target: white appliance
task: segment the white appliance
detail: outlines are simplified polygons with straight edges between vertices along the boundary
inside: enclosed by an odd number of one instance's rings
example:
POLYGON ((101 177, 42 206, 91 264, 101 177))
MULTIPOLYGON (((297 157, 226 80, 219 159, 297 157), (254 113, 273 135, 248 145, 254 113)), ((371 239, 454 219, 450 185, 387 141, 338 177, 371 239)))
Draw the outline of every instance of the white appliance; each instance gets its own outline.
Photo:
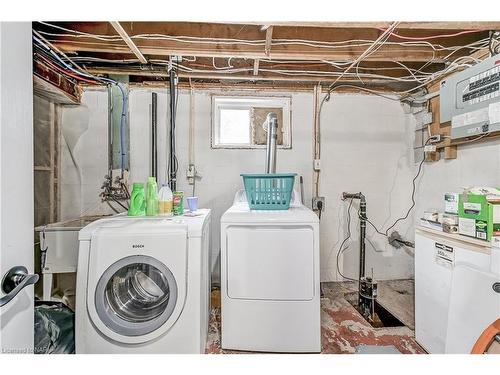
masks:
MULTIPOLYGON (((475 343, 480 335, 486 328, 500 317, 500 267, 497 262, 491 272, 487 272, 462 264, 456 266, 454 272, 450 300, 450 308, 448 318, 446 345, 445 352, 456 354, 470 353, 475 343)), ((497 260, 500 249, 492 249, 497 260)))
POLYGON ((292 203, 289 210, 277 211, 263 211, 249 210, 244 191, 236 193, 234 204, 221 217, 221 292, 222 348, 238 350, 276 352, 321 352, 319 258, 319 221, 316 215, 297 200, 292 203))
POLYGON ((204 353, 206 344, 209 314, 210 275, 208 258, 209 250, 210 210, 199 210, 200 215, 193 217, 155 218, 118 216, 94 222, 80 231, 79 238, 80 242, 77 277, 76 322, 76 353, 204 353))
MULTIPOLYGON (((51 301, 53 282, 53 275, 63 273, 75 273, 77 269, 78 253, 78 249, 79 245, 78 236, 79 231, 87 225, 99 219, 103 216, 86 216, 77 219, 53 223, 46 225, 34 228, 40 234, 40 250, 45 252, 45 256, 42 256, 43 292, 43 300, 47 301, 51 301)), ((72 296, 75 292, 73 287, 71 291, 64 291, 72 296)))
MULTIPOLYGON (((489 243, 455 234, 446 233, 420 226, 416 231, 415 238, 415 329, 416 341, 427 351, 434 354, 445 353, 447 344, 447 335, 449 331, 449 317, 457 313, 456 304, 466 304, 474 299, 474 290, 459 290, 464 280, 461 268, 466 267, 480 273, 488 273, 497 261, 492 256, 492 249, 489 243)), ((476 314, 471 314, 465 320, 463 316, 453 323, 463 326, 473 324, 476 318, 476 314)), ((476 309, 488 309, 487 304, 482 303, 475 305, 476 309)), ((480 336, 480 330, 476 336, 480 336)))

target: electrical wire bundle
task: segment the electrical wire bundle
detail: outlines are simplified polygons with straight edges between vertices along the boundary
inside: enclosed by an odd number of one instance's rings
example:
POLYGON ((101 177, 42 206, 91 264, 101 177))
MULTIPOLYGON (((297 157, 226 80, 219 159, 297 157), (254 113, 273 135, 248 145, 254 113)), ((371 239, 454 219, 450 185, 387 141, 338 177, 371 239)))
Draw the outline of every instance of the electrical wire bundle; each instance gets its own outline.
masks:
POLYGON ((123 87, 116 81, 108 78, 95 76, 89 73, 83 72, 79 69, 74 68, 68 64, 47 44, 35 35, 33 35, 33 39, 34 45, 39 57, 50 66, 64 74, 78 80, 95 84, 100 83, 116 85, 120 90, 122 97, 122 108, 120 120, 120 142, 121 164, 122 175, 123 174, 125 161, 124 128, 124 123, 126 116, 126 105, 127 97, 123 87), (54 58, 50 60, 49 56, 54 58))
POLYGON ((491 32, 490 35, 488 46, 491 55, 493 55, 500 54, 500 44, 498 40, 498 37, 500 37, 500 31, 494 31, 496 32, 491 32), (495 46, 494 47, 494 42, 497 42, 497 45, 495 46))
POLYGON ((176 153, 176 119, 178 104, 179 88, 177 82, 177 72, 175 68, 171 65, 171 69, 170 80, 171 78, 170 86, 175 85, 175 90, 171 89, 171 104, 170 109, 171 123, 169 136, 170 140, 171 149, 169 151, 167 168, 166 175, 166 179, 168 182, 168 184, 173 191, 176 190, 176 178, 178 170, 178 161, 176 153))
MULTIPOLYGON (((284 64, 287 62, 268 59, 260 59, 261 63, 259 71, 293 77, 311 76, 316 77, 334 78, 333 86, 343 77, 357 78, 363 85, 365 79, 371 79, 391 82, 416 82, 420 85, 400 94, 404 94, 410 91, 416 90, 445 75, 460 68, 470 66, 470 61, 476 61, 472 56, 463 56, 450 61, 451 57, 459 51, 466 49, 471 52, 480 50, 491 44, 492 36, 475 41, 466 45, 444 46, 433 41, 453 38, 457 36, 482 32, 482 30, 466 30, 454 33, 413 37, 401 35, 394 31, 399 23, 395 22, 387 29, 378 29, 383 32, 377 40, 369 40, 361 39, 338 41, 324 41, 318 40, 273 38, 271 46, 297 45, 330 50, 343 50, 350 51, 354 48, 368 47, 355 61, 321 61, 341 71, 301 69, 277 69, 272 65, 266 67, 266 63, 284 64), (418 69, 411 68, 400 62, 393 62, 398 66, 390 68, 377 68, 381 70, 389 70, 399 69, 407 71, 409 75, 400 77, 364 72, 366 70, 378 70, 359 66, 361 62, 384 45, 390 46, 394 48, 398 46, 406 50, 415 47, 421 48, 426 47, 433 51, 434 57, 418 69), (424 70, 430 63, 442 61, 448 63, 443 69, 435 72, 425 72, 424 70), (436 52, 450 52, 436 61, 436 52), (348 71, 355 66, 355 72, 348 71)), ((232 58, 228 58, 225 66, 215 65, 215 58, 212 58, 212 69, 199 69, 192 67, 197 65, 206 68, 206 65, 196 64, 185 65, 179 62, 173 62, 165 60, 150 60, 148 66, 143 65, 137 66, 138 60, 114 60, 89 57, 82 57, 77 60, 93 63, 98 62, 126 65, 132 64, 131 68, 140 71, 148 69, 153 69, 155 65, 161 67, 166 65, 173 66, 180 72, 191 73, 209 73, 224 74, 251 73, 254 68, 249 66, 236 68, 232 63, 232 58)), ((257 39, 253 40, 232 38, 203 37, 157 34, 138 34, 129 36, 134 40, 165 40, 186 43, 193 43, 211 45, 238 45, 265 46, 265 39, 257 39)), ((83 32, 44 22, 39 23, 45 26, 60 31, 59 33, 44 31, 39 31, 48 37, 71 38, 71 43, 78 44, 85 44, 89 43, 88 39, 96 40, 104 46, 108 44, 117 47, 121 41, 121 37, 116 35, 103 35, 83 32)), ((191 62, 197 61, 195 56, 192 60, 183 60, 191 62)), ((310 61, 303 64, 311 66, 310 61)), ((156 48, 153 44, 147 48, 156 48)))
MULTIPOLYGON (((79 66, 68 58, 63 54, 70 63, 66 63, 52 47, 49 42, 44 41, 42 37, 38 37, 36 31, 34 31, 33 39, 34 53, 36 59, 40 59, 47 66, 77 82, 84 82, 92 84, 99 84, 114 85, 119 88, 122 98, 122 107, 120 117, 120 163, 121 173, 120 186, 119 190, 124 191, 125 197, 129 197, 128 189, 123 181, 125 166, 125 139, 124 128, 126 116, 127 96, 123 87, 116 81, 108 78, 96 76, 81 70, 79 66)), ((111 204, 107 198, 110 199, 126 210, 128 208, 115 198, 114 191, 116 189, 111 186, 112 183, 111 176, 109 176, 109 183, 104 192, 100 194, 114 212, 118 212, 111 204)))

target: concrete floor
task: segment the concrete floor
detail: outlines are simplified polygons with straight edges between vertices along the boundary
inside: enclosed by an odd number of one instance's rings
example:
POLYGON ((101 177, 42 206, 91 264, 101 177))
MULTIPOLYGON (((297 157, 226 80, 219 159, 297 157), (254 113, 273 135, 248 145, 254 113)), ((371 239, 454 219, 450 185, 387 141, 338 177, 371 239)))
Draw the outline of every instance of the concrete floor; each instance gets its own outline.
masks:
MULTIPOLYGON (((415 341, 414 336, 413 297, 414 293, 413 280, 394 280, 379 282, 379 302, 388 310, 399 318, 407 326, 384 328, 374 328, 368 323, 364 319, 346 299, 345 294, 355 291, 357 286, 352 283, 322 283, 322 289, 325 297, 321 299, 322 340, 322 354, 341 354, 354 353, 358 350, 375 346, 379 349, 406 354, 426 353, 415 341)), ((220 349, 220 307, 212 307, 209 334, 206 352, 212 354, 235 353, 239 352, 220 349)))

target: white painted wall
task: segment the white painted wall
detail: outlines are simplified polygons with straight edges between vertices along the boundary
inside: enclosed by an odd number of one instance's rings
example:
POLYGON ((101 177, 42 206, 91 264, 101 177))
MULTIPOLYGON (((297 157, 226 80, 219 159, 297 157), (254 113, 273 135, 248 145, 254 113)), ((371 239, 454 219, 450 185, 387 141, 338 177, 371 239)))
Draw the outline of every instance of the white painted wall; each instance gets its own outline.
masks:
POLYGON ((500 139, 476 143, 465 144, 459 146, 457 159, 449 160, 443 160, 433 163, 426 163, 424 167, 423 174, 418 186, 419 187, 417 196, 418 202, 415 213, 416 219, 420 218, 425 210, 430 209, 437 209, 444 212, 444 194, 447 192, 461 192, 463 187, 482 186, 500 187, 500 139))
MULTIPOLYGON (((405 214, 410 205, 410 194, 411 180, 414 174, 413 151, 414 116, 406 115, 400 103, 373 96, 357 95, 332 95, 330 102, 325 103, 321 118, 322 146, 322 173, 320 194, 325 195, 327 199, 325 215, 321 223, 322 256, 321 260, 322 280, 333 280, 336 276, 336 255, 342 240, 347 236, 346 215, 348 203, 340 200, 342 191, 363 192, 367 200, 367 216, 379 229, 386 228, 393 223, 395 219, 405 214)), ((374 276, 378 279, 406 278, 413 276, 413 253, 392 248, 382 236, 376 234, 372 228, 368 226, 367 233, 368 242, 366 247, 367 273, 373 268, 374 276)), ((359 243, 359 227, 357 217, 358 202, 354 201, 351 211, 352 222, 351 227, 352 239, 350 248, 345 251, 343 274, 349 277, 358 277, 359 243)), ((411 215, 409 220, 399 224, 395 228, 403 235, 413 239, 411 215)))
POLYGON ((61 130, 62 137, 61 142, 61 220, 68 220, 79 216, 111 212, 106 205, 102 204, 99 196, 101 185, 107 172, 107 145, 108 99, 106 90, 91 90, 85 92, 82 104, 78 106, 65 106, 62 111, 61 130))
MULTIPOLYGON (((405 114, 400 104, 376 97, 361 95, 334 95, 329 103, 325 104, 322 116, 322 160, 321 195, 326 196, 327 203, 321 226, 322 280, 336 279, 335 253, 345 232, 344 210, 347 204, 340 202, 340 193, 345 190, 362 191, 368 198, 368 215, 373 222, 380 226, 387 225, 391 219, 404 213, 409 206, 410 186, 414 168, 413 159, 413 117, 405 114)), ((63 132, 69 146, 62 155, 62 205, 64 218, 74 217, 95 206, 103 177, 106 172, 106 157, 107 95, 105 91, 88 90, 84 93, 82 106, 64 108, 62 118, 63 132), (74 167, 68 149, 72 150, 78 169, 74 167)), ((265 150, 238 150, 210 149, 211 117, 211 92, 196 92, 195 97, 195 163, 202 178, 196 185, 196 195, 200 197, 200 205, 213 209, 212 262, 216 264, 219 247, 219 220, 222 213, 231 205, 235 191, 242 187, 240 172, 263 172, 265 161, 265 150)), ((279 96, 288 95, 292 97, 292 150, 278 150, 277 169, 281 172, 295 172, 304 176, 306 204, 310 206, 312 189, 313 119, 313 93, 273 93, 279 96)), ((150 106, 152 89, 134 88, 130 93, 131 163, 131 181, 145 181, 150 169, 150 106)), ((376 277, 383 279, 410 277, 413 272, 412 255, 400 250, 393 251, 380 236, 375 236, 369 228, 369 238, 380 252, 376 253, 368 246, 368 271, 373 266, 376 277)), ((186 175, 188 156, 189 92, 180 91, 177 120, 177 144, 179 164, 178 188, 191 195, 191 187, 187 184, 186 175)), ((166 149, 167 103, 168 95, 166 90, 154 89, 158 94, 159 152, 159 170, 160 182, 164 182, 166 149)), ((345 273, 351 277, 357 274, 357 240, 353 242, 345 257, 345 273)), ((400 226, 401 232, 412 237, 411 220, 400 226)), ((353 239, 357 239, 357 219, 352 224, 353 239)))

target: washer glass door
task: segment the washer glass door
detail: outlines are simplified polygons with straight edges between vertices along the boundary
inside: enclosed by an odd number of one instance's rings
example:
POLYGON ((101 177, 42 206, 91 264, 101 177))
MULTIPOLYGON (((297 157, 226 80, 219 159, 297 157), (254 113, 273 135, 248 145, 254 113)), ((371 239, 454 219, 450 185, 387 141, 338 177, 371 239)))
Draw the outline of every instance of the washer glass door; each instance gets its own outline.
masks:
POLYGON ((113 331, 123 336, 138 336, 145 335, 154 331, 163 325, 171 316, 177 301, 177 284, 171 271, 162 263, 156 259, 148 256, 137 255, 124 258, 111 265, 102 275, 97 285, 95 296, 95 303, 97 314, 104 324, 113 331))

